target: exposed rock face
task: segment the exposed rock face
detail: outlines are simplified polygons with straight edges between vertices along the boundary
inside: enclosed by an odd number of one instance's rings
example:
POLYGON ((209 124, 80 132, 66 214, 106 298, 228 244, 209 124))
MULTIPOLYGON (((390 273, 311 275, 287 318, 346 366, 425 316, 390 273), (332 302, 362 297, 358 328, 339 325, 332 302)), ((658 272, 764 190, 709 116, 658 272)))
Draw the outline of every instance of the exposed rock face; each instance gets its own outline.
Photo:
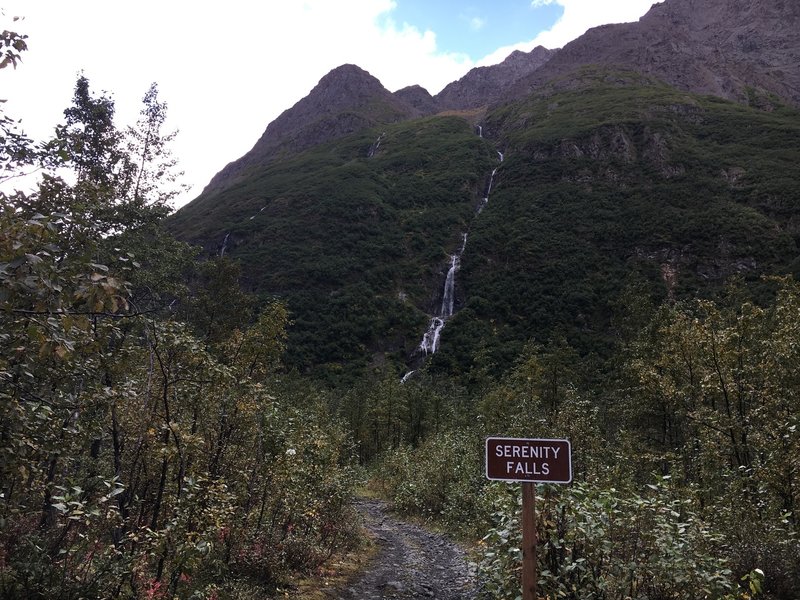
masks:
POLYGON ((414 85, 398 90, 394 94, 397 98, 413 107, 425 115, 433 114, 439 111, 439 105, 426 89, 418 85, 414 85))
POLYGON ((254 167, 266 165, 278 157, 300 152, 317 145, 378 124, 394 122, 418 116, 421 112, 388 91, 376 78, 355 65, 343 65, 328 73, 306 97, 284 112, 268 126, 261 138, 247 154, 228 165, 214 177, 204 191, 208 191, 224 186, 244 172, 254 167))
POLYGON ((550 60, 558 52, 539 46, 528 53, 515 51, 500 64, 491 66, 474 68, 459 80, 448 85, 434 98, 441 109, 445 110, 477 108, 497 101, 503 98, 510 87, 521 79, 532 74, 550 60))
POLYGON ((567 73, 582 65, 595 64, 632 70, 653 75, 681 89, 742 101, 748 99, 748 87, 776 94, 796 105, 800 105, 800 3, 795 0, 667 0, 654 6, 638 22, 596 27, 567 45, 542 67, 523 79, 511 92, 512 98, 525 95, 548 80, 567 73))

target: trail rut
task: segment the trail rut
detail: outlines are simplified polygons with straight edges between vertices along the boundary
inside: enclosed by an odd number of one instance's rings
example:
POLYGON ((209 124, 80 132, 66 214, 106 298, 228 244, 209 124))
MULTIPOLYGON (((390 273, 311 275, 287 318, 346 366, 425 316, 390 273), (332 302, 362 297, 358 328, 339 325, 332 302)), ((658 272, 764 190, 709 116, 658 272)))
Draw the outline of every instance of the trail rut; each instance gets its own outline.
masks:
POLYGON ((403 521, 388 513, 386 503, 375 500, 360 500, 357 506, 364 519, 366 528, 372 533, 379 548, 377 555, 364 572, 348 585, 335 592, 331 592, 330 597, 345 600, 358 600, 420 598, 433 598, 439 600, 474 600, 478 598, 474 570, 470 565, 464 550, 443 535, 432 533, 420 527, 403 521))

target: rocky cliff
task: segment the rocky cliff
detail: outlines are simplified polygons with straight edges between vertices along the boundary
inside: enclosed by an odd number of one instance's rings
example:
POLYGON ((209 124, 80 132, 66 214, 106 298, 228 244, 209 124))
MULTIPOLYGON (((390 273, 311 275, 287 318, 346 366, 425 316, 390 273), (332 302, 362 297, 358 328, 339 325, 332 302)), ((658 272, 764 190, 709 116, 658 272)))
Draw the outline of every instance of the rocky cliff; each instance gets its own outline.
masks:
POLYGON ((433 114, 439 111, 439 105, 431 94, 424 88, 418 85, 413 85, 401 89, 395 92, 396 97, 418 110, 423 114, 433 114))
POLYGON ((328 73, 308 95, 282 114, 269 125, 256 144, 247 154, 223 168, 210 182, 203 193, 224 187, 251 169, 267 165, 279 157, 298 153, 320 144, 375 125, 400 121, 420 115, 420 111, 389 91, 374 77, 364 70, 354 65, 343 65, 328 73))
POLYGON ((459 80, 449 84, 434 97, 440 110, 455 110, 475 108, 495 102, 505 97, 510 87, 520 80, 534 73, 554 56, 557 51, 538 46, 528 53, 515 51, 498 65, 474 68, 459 80))
POLYGON ((513 97, 524 96, 548 81, 590 64, 633 70, 656 77, 681 89, 735 100, 768 102, 764 96, 774 94, 795 105, 800 105, 800 2, 793 0, 668 0, 655 6, 637 22, 596 27, 567 45, 541 68, 521 80, 509 94, 513 97))

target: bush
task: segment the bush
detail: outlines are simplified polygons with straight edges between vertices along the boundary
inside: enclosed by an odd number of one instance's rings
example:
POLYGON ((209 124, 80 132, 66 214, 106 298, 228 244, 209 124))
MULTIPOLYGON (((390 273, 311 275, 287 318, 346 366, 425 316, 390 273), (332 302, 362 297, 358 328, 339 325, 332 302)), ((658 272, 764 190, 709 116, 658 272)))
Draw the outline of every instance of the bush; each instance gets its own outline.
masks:
POLYGON ((403 512, 436 520, 452 531, 465 535, 479 535, 488 520, 488 513, 483 497, 484 479, 481 465, 483 445, 482 440, 476 433, 465 431, 449 431, 428 438, 421 446, 415 449, 405 446, 386 452, 376 464, 375 471, 379 473, 383 493, 393 501, 396 508, 403 512))
MULTIPOLYGON (((727 561, 718 557, 725 541, 701 519, 688 501, 674 497, 669 479, 648 486, 646 493, 597 488, 582 483, 560 488, 541 486, 537 505, 538 553, 538 577, 541 595, 549 599, 570 598, 585 600, 656 600, 679 599, 683 600, 721 598, 736 593, 737 587, 727 561)), ((520 589, 521 548, 521 530, 519 519, 521 495, 515 490, 499 496, 493 513, 494 525, 482 541, 479 574, 486 591, 494 597, 514 597, 520 589)))

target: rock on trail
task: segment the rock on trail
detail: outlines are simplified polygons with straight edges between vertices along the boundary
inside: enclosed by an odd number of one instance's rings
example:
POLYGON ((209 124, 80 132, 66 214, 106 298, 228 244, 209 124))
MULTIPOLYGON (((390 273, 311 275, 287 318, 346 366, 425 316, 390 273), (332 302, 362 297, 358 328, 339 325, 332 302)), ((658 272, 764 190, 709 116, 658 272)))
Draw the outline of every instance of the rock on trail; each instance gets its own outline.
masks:
POLYGON ((418 526, 404 522, 387 513, 386 503, 376 500, 361 500, 356 504, 365 521, 365 527, 370 531, 379 547, 377 555, 364 572, 348 585, 330 595, 333 599, 356 600, 419 598, 431 598, 439 600, 475 600, 477 596, 474 568, 470 566, 464 550, 443 535, 432 533, 418 526))

